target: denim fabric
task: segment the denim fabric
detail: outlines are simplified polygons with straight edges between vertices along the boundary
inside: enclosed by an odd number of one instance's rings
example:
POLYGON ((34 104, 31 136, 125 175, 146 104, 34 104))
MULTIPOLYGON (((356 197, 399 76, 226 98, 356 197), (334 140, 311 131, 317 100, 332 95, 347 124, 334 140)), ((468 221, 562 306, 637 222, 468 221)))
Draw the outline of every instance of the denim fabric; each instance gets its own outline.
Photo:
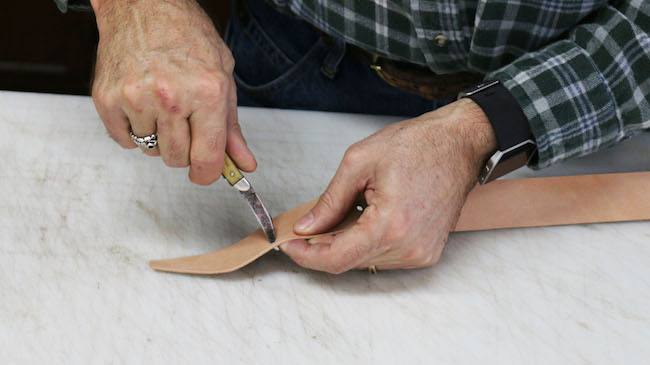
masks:
POLYGON ((390 86, 365 64, 345 54, 345 43, 341 40, 323 36, 305 22, 288 14, 279 12, 262 0, 244 0, 247 11, 234 11, 229 23, 225 39, 236 61, 234 76, 238 89, 238 104, 242 106, 254 106, 339 112, 393 115, 413 117, 433 110, 451 101, 432 101, 390 86))

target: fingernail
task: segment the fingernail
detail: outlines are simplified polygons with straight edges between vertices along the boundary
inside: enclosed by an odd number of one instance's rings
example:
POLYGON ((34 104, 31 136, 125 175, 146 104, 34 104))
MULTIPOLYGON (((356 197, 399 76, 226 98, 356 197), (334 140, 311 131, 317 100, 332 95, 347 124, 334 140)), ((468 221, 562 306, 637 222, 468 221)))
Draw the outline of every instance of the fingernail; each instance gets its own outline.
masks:
POLYGON ((334 236, 330 235, 323 235, 321 236, 317 236, 306 241, 310 243, 311 244, 332 244, 334 240, 334 236))
POLYGON ((305 230, 313 224, 314 220, 314 216, 310 211, 309 213, 301 218, 295 225, 295 229, 300 230, 305 230))

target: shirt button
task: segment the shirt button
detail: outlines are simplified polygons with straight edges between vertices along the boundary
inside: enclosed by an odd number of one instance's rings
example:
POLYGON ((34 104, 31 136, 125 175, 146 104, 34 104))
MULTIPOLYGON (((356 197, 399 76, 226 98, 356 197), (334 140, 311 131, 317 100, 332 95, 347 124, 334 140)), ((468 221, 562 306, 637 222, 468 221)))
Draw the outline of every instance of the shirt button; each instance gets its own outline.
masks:
POLYGON ((449 41, 448 37, 443 34, 439 34, 435 36, 434 39, 435 44, 439 47, 445 47, 449 42, 449 41))

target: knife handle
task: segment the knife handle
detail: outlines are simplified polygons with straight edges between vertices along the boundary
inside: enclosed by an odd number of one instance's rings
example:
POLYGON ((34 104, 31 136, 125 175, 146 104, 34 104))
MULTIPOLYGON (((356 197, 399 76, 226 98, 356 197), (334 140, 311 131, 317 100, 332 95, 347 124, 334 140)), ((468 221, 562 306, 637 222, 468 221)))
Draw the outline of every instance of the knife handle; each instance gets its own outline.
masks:
POLYGON ((234 185, 245 177, 243 175, 227 153, 224 155, 225 161, 223 169, 222 174, 226 180, 231 184, 229 185, 234 185))

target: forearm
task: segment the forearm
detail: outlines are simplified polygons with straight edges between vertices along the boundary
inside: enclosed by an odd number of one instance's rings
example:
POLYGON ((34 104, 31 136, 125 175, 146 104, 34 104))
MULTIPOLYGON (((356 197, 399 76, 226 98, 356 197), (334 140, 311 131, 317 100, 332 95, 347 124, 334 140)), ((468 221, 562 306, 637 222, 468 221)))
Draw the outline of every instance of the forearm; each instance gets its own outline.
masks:
MULTIPOLYGON (((212 22, 208 16, 203 10, 196 0, 170 0, 166 1, 148 0, 90 0, 90 3, 95 13, 98 27, 101 34, 102 29, 117 26, 129 26, 135 22, 142 24, 148 23, 150 27, 159 27, 161 32, 166 31, 162 28, 173 29, 181 18, 183 22, 188 22, 187 15, 191 15, 194 20, 189 22, 202 25, 208 24, 212 27, 212 22)), ((138 31, 147 31, 145 28, 138 31)))

